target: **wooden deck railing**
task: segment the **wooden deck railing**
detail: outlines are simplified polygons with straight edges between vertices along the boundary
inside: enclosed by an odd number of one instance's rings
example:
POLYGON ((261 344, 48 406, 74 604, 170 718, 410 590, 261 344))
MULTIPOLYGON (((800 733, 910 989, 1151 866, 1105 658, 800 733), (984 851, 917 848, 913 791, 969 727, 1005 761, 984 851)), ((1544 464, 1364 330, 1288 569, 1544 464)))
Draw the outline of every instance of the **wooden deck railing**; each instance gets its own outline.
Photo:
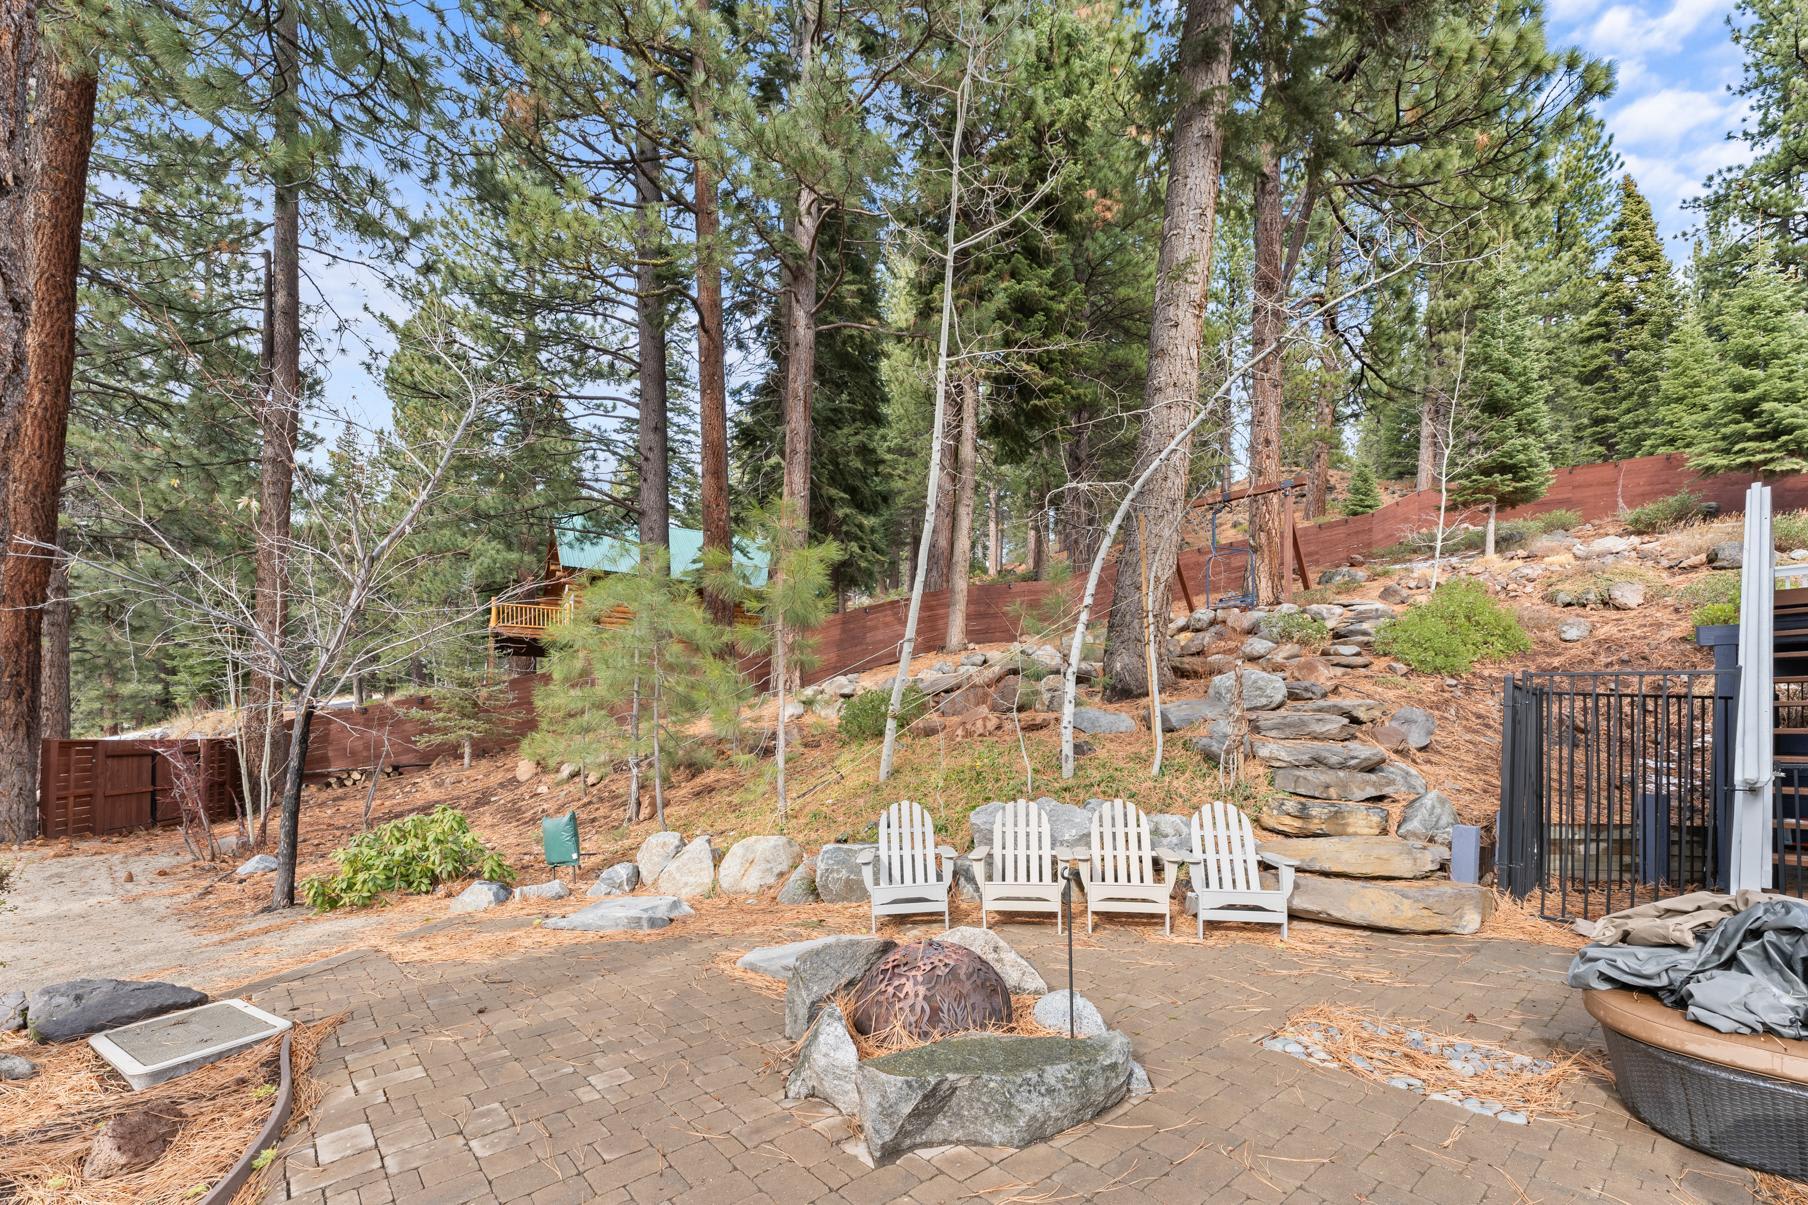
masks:
POLYGON ((547 603, 492 600, 489 624, 490 630, 524 630, 542 632, 569 619, 573 609, 574 596, 567 594, 561 601, 547 603))

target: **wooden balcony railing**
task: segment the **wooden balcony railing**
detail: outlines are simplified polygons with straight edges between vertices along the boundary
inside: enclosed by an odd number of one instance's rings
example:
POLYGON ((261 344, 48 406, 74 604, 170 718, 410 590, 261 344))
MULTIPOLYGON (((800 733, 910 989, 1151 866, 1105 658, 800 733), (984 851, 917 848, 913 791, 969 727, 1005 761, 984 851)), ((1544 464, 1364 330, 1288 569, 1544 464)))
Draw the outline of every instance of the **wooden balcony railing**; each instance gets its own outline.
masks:
POLYGON ((540 633, 570 618, 575 600, 573 595, 567 594, 563 599, 553 602, 524 602, 491 600, 489 628, 493 631, 540 633))

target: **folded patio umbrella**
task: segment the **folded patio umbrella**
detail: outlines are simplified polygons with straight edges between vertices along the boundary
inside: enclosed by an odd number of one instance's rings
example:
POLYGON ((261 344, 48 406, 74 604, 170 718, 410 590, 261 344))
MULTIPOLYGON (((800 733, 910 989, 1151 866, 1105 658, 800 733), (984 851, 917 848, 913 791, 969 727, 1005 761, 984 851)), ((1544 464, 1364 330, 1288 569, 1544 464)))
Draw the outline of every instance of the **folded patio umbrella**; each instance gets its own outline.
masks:
POLYGON ((1769 899, 1745 909, 1707 932, 1692 948, 1592 944, 1579 951, 1568 972, 1569 985, 1586 989, 1626 988, 1651 992, 1667 1005, 1685 1010, 1689 1019, 1726 1033, 1768 1032, 1796 1040, 1808 1037, 1808 903, 1792 899, 1769 899))

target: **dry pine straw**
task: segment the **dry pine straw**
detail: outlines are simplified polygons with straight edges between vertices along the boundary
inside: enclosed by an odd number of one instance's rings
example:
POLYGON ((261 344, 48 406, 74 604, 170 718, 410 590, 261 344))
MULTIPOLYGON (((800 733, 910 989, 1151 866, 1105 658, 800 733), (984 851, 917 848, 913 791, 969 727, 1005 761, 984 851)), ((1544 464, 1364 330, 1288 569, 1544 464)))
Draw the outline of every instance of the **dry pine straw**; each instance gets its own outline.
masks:
POLYGON ((1294 1011, 1276 1033, 1320 1047, 1333 1056, 1342 1070, 1382 1085, 1391 1077, 1406 1076, 1422 1080, 1426 1094, 1448 1091, 1500 1102, 1504 1108, 1523 1112, 1527 1117, 1566 1118, 1578 1115, 1563 1103, 1563 1085, 1581 1077, 1611 1078, 1598 1052, 1556 1050, 1544 1057, 1555 1065, 1543 1073, 1488 1069, 1466 1077, 1455 1070, 1445 1055, 1403 1048, 1402 1029, 1418 1030, 1430 1045, 1469 1042, 1477 1052, 1509 1059, 1515 1053, 1492 1043, 1444 1032, 1426 1024, 1382 1017, 1362 1009, 1320 1005, 1294 1011), (1368 1031, 1364 1024, 1383 1025, 1393 1032, 1385 1036, 1368 1031), (1358 1055, 1369 1062, 1367 1069, 1349 1060, 1358 1055))
MULTIPOLYGON (((832 997, 832 1002, 838 1006, 859 1059, 865 1060, 918 1048, 938 1039, 923 1039, 898 1030, 890 1030, 868 1035, 857 1031, 851 1021, 856 1003, 852 988, 832 997)), ((1034 1018, 1033 1009, 1039 997, 1030 994, 1012 997, 1012 1018, 1007 1022, 957 1034, 945 1034, 944 1038, 979 1033, 1034 1037, 1065 1036, 1059 1032, 1045 1027, 1034 1018)), ((802 1039, 796 1045, 801 1049, 802 1039)))
MULTIPOLYGON (((196 1200, 228 1173, 269 1118, 280 1077, 278 1037, 144 1092, 134 1092, 84 1041, 53 1047, 33 1047, 21 1039, 7 1044, 40 1064, 37 1077, 0 1089, 0 1198, 23 1205, 127 1205, 196 1200), (96 1132, 111 1116, 143 1110, 180 1121, 180 1128, 160 1158, 144 1169, 104 1180, 88 1181, 81 1171, 96 1132)), ((321 1044, 340 1018, 294 1026, 291 1059, 296 1095, 290 1126, 303 1122, 320 1093, 308 1074, 321 1044)))

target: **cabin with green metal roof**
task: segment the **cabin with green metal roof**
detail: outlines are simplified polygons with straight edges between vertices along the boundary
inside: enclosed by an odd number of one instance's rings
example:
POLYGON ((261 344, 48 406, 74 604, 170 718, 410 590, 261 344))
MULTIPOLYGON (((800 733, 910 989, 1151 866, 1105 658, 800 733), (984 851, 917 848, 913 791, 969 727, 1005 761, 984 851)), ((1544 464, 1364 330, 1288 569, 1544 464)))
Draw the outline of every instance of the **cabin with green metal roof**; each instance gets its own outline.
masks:
MULTIPOLYGON (((539 657, 545 655, 543 639, 548 630, 569 617, 586 578, 634 570, 640 563, 640 544, 637 539, 598 531, 583 516, 567 516, 555 522, 548 541, 546 564, 539 597, 529 600, 491 600, 489 631, 496 651, 515 656, 539 657)), ((674 524, 668 528, 671 573, 680 578, 693 573, 702 566, 703 532, 674 524)), ((767 567, 748 546, 737 540, 732 561, 755 588, 766 585, 767 567)), ((626 621, 626 613, 601 617, 600 622, 607 626, 626 621)))

